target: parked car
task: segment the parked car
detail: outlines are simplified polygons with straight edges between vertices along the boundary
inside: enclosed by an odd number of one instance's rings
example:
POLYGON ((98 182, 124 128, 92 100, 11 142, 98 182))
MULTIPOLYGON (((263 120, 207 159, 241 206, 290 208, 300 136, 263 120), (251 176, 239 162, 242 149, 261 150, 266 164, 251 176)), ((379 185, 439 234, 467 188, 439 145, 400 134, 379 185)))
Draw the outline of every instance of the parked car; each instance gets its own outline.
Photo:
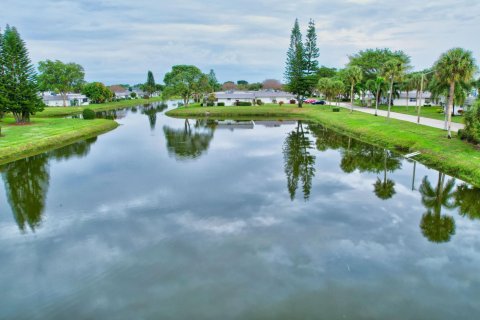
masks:
POLYGON ((313 99, 306 99, 305 98, 304 103, 309 104, 314 104, 318 101, 317 100, 313 99))
POLYGON ((326 102, 323 100, 320 100, 316 101, 313 103, 311 104, 318 105, 325 105, 326 102))

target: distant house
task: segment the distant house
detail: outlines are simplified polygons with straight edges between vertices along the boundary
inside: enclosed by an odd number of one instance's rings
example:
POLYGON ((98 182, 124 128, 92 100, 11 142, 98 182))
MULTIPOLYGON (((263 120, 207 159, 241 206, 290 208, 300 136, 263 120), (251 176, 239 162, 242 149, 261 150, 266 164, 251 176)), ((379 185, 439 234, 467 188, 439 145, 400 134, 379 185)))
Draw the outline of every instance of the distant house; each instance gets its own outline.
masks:
MULTIPOLYGON (((427 91, 423 93, 421 98, 420 100, 420 96, 417 97, 417 91, 412 91, 408 92, 408 96, 406 91, 401 91, 399 97, 394 97, 393 101, 393 105, 398 106, 413 106, 417 105, 417 99, 418 97, 418 104, 421 101, 422 106, 429 105, 436 105, 435 101, 433 101, 431 93, 427 91)), ((386 104, 388 99, 388 97, 383 99, 385 104, 386 104)))
POLYGON ((234 106, 236 102, 252 102, 260 100, 264 103, 288 103, 292 100, 296 100, 295 96, 291 93, 280 91, 233 91, 231 92, 216 92, 215 94, 218 103, 223 103, 227 106, 234 106))
MULTIPOLYGON (((76 93, 68 93, 66 96, 66 106, 82 106, 89 105, 90 101, 85 95, 76 93)), ((45 93, 41 96, 45 105, 52 107, 60 107, 64 106, 64 101, 62 96, 58 94, 50 93, 45 93)))
POLYGON ((122 86, 118 85, 113 85, 108 87, 112 92, 114 94, 114 98, 117 100, 130 99, 131 97, 131 93, 129 90, 122 86))
POLYGON ((123 91, 119 92, 114 92, 115 98, 115 99, 119 100, 124 99, 130 99, 131 97, 131 92, 129 91, 123 91))

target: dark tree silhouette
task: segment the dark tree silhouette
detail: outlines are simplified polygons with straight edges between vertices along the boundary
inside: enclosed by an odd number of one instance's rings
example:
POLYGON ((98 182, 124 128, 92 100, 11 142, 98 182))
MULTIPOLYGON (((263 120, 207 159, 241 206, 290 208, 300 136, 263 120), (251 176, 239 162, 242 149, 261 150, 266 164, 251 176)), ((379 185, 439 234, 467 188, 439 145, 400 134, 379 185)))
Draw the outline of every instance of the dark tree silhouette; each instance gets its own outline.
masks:
POLYGON ((302 183, 302 189, 304 196, 304 201, 309 199, 312 184, 312 180, 315 174, 315 170, 314 166, 315 162, 315 157, 310 152, 313 144, 307 135, 303 128, 303 123, 299 121, 295 130, 289 133, 286 138, 283 146, 284 164, 284 168, 287 179, 287 184, 291 200, 294 200, 299 181, 302 183))
POLYGON ((45 200, 49 185, 49 181, 48 158, 47 154, 41 154, 7 164, 1 169, 4 181, 8 201, 11 207, 15 219, 20 230, 26 231, 27 225, 33 232, 40 225, 45 205, 45 200))
POLYGON ((162 104, 154 105, 156 104, 145 105, 141 113, 148 116, 150 127, 152 131, 155 129, 157 117, 157 113, 159 113, 165 110, 168 106, 166 104, 162 104))
POLYGON ((441 212, 442 208, 452 209, 456 207, 454 200, 455 194, 453 190, 455 186, 455 179, 450 179, 445 184, 445 174, 439 172, 437 185, 434 189, 426 176, 423 180, 419 190, 422 196, 422 203, 428 211, 423 216, 420 225, 423 234, 429 241, 437 243, 448 242, 455 233, 455 220, 450 216, 442 216, 441 212))
POLYGON ((384 160, 384 174, 383 181, 379 178, 377 178, 377 180, 374 184, 374 192, 379 199, 386 200, 392 198, 395 194, 396 193, 395 188, 395 184, 392 180, 388 179, 387 180, 388 161, 390 152, 389 151, 385 149, 384 160))
POLYGON ((92 145, 97 141, 97 137, 93 137, 58 149, 48 152, 48 158, 50 159, 63 160, 67 160, 73 157, 81 158, 87 156, 90 151, 92 145))
POLYGON ((480 188, 475 187, 471 187, 466 184, 461 184, 455 192, 455 205, 458 206, 460 215, 466 217, 473 220, 476 219, 480 219, 480 188))
POLYGON ((175 129, 165 126, 163 128, 169 154, 174 156, 178 160, 183 160, 194 159, 199 157, 208 150, 210 143, 213 139, 215 126, 213 124, 204 122, 200 120, 197 120, 193 128, 193 130, 188 119, 185 119, 184 129, 175 129))

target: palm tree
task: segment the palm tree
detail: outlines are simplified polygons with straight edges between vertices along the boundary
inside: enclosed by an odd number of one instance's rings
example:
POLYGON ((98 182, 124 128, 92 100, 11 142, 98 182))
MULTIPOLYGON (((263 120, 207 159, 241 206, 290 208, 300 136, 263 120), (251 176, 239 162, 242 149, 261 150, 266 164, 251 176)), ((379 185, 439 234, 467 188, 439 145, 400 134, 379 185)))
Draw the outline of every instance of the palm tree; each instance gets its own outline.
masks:
POLYGON ((339 105, 338 96, 344 92, 345 91, 345 87, 344 83, 340 80, 333 80, 330 84, 330 88, 331 94, 332 96, 337 98, 337 106, 339 105))
POLYGON ((451 139, 451 116, 453 107, 455 92, 455 85, 460 82, 470 82, 477 69, 471 50, 470 52, 461 48, 453 48, 440 56, 440 57, 434 65, 435 77, 439 79, 441 83, 448 83, 449 87, 447 110, 447 128, 448 132, 447 137, 451 139))
POLYGON ((403 61, 394 58, 389 60, 384 64, 383 71, 384 76, 389 79, 390 83, 387 118, 390 119, 390 113, 393 96, 393 89, 394 81, 400 79, 405 72, 406 67, 403 61))
POLYGON ((422 204, 426 207, 427 211, 422 217, 420 227, 424 236, 430 241, 438 243, 444 242, 448 242, 455 231, 455 220, 450 216, 442 216, 441 213, 442 208, 452 209, 456 207, 455 201, 454 200, 455 194, 453 190, 455 186, 455 179, 450 179, 445 184, 445 174, 439 172, 438 182, 436 188, 433 188, 427 177, 423 178, 419 191, 422 196, 422 204))
POLYGON ((375 112, 375 116, 379 115, 378 114, 378 105, 381 91, 385 88, 385 84, 386 84, 385 78, 381 77, 377 77, 374 82, 374 87, 376 92, 375 99, 376 97, 375 112))
POLYGON ((363 73, 361 68, 357 66, 351 66, 345 69, 345 77, 346 79, 350 85, 351 111, 352 112, 353 112, 354 92, 354 88, 355 84, 362 80, 363 76, 363 73))
POLYGON ((374 191, 378 198, 385 200, 392 198, 396 192, 394 186, 395 188, 395 184, 393 180, 387 179, 387 162, 389 157, 388 156, 388 150, 384 149, 384 176, 383 181, 379 178, 377 178, 377 180, 374 185, 374 191))
POLYGON ((407 74, 404 80, 401 85, 401 89, 406 91, 406 105, 408 111, 409 103, 409 92, 414 89, 415 89, 415 83, 411 73, 409 74, 407 74))

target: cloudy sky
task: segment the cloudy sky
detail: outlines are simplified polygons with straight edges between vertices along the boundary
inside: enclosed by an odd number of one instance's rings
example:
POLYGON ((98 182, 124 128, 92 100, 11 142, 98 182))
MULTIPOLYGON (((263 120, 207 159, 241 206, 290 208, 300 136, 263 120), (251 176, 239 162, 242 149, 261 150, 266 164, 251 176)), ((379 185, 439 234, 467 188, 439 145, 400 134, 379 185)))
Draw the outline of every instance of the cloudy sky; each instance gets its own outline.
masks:
POLYGON ((442 52, 452 47, 460 46, 473 51, 475 58, 480 61, 480 44, 477 39, 479 31, 480 2, 476 0, 399 1, 365 0, 341 0, 333 1, 311 0, 244 0, 240 1, 210 0, 195 1, 191 0, 158 1, 148 0, 80 0, 76 1, 56 0, 1 0, 0 25, 8 24, 16 26, 27 43, 33 61, 52 59, 79 63, 85 67, 87 81, 102 81, 108 84, 145 82, 146 70, 153 70, 158 83, 173 64, 195 64, 207 73, 213 67, 220 81, 235 80, 261 81, 268 77, 282 79, 285 56, 294 19, 298 17, 304 30, 310 18, 316 21, 321 54, 320 64, 341 68, 348 60, 348 56, 362 49, 376 47, 386 47, 403 50, 411 56, 415 70, 430 66, 442 52))

